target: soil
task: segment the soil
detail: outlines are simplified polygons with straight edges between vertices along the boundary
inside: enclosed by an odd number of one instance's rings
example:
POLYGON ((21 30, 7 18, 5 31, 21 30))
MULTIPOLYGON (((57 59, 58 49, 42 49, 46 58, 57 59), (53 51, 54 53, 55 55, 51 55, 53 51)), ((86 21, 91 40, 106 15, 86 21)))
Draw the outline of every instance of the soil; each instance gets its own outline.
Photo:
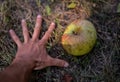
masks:
POLYGON ((35 20, 37 15, 40 14, 43 16, 43 23, 40 38, 43 36, 48 27, 51 22, 55 21, 57 26, 56 28, 48 42, 46 47, 49 54, 53 57, 59 58, 68 61, 71 65, 67 68, 53 67, 48 67, 42 70, 34 71, 33 70, 32 76, 30 80, 30 82, 64 82, 69 80, 72 82, 120 82, 120 29, 120 13, 118 10, 118 5, 120 5, 120 1, 118 0, 0 0, 0 69, 1 71, 5 69, 12 61, 14 59, 17 48, 16 44, 13 41, 10 36, 8 31, 11 29, 14 29, 17 35, 20 37, 21 41, 23 41, 21 26, 20 21, 21 23, 21 19, 26 19, 30 35, 32 35, 33 30, 34 28, 35 20), (84 56, 76 57, 69 54, 62 48, 60 40, 66 26, 76 19, 86 19, 90 21, 95 25, 97 33, 97 41, 92 51, 84 56), (72 8, 68 7, 73 2, 76 6, 72 8), (65 80, 66 76, 66 75, 71 77, 67 77, 68 80, 65 80))

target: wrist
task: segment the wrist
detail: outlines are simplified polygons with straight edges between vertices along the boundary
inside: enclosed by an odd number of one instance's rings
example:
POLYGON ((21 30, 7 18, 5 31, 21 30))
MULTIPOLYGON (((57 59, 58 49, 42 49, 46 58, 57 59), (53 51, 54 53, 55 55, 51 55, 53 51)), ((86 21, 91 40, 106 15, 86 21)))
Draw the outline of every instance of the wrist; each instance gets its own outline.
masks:
POLYGON ((15 58, 12 63, 13 66, 14 64, 23 68, 27 69, 31 69, 31 70, 35 67, 35 63, 30 61, 27 61, 27 58, 26 60, 19 58, 15 58))
POLYGON ((34 68, 34 64, 30 62, 25 61, 25 60, 20 59, 16 58, 18 59, 14 59, 12 63, 11 62, 10 66, 7 67, 4 73, 5 75, 8 79, 5 80, 8 80, 10 79, 14 81, 20 80, 18 81, 22 82, 26 82, 30 76, 32 72, 32 71, 34 68))

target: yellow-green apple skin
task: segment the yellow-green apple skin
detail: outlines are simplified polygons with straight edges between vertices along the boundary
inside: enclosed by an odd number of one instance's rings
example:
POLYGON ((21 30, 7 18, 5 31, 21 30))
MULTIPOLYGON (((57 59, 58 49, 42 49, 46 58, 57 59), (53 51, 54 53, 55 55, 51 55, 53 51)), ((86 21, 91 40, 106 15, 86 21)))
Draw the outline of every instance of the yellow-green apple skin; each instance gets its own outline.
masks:
POLYGON ((94 26, 90 21, 86 20, 76 20, 69 25, 68 26, 65 30, 62 36, 61 42, 64 49, 70 54, 75 56, 79 56, 84 55, 90 52, 94 46, 95 43, 97 38, 96 30, 94 26))

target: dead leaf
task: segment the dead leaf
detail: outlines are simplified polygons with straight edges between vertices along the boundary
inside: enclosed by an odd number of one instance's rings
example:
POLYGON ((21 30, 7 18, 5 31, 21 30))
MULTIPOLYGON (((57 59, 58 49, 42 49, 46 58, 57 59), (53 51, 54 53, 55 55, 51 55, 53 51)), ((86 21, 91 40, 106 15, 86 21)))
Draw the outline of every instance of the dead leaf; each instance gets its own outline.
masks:
POLYGON ((67 8, 71 8, 71 9, 75 8, 77 4, 73 2, 71 3, 67 6, 67 8))

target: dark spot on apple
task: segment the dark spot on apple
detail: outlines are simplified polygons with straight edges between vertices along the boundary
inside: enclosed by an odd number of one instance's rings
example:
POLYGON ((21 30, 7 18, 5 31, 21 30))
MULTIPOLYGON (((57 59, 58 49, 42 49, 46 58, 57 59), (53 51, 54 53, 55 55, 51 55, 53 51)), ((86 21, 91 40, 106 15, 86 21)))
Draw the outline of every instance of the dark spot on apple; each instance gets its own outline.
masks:
POLYGON ((86 31, 90 34, 91 34, 93 33, 89 30, 86 31))
POLYGON ((79 51, 82 51, 81 47, 80 49, 79 47, 79 51))
POLYGON ((79 34, 78 33, 74 31, 72 33, 75 35, 79 34))

